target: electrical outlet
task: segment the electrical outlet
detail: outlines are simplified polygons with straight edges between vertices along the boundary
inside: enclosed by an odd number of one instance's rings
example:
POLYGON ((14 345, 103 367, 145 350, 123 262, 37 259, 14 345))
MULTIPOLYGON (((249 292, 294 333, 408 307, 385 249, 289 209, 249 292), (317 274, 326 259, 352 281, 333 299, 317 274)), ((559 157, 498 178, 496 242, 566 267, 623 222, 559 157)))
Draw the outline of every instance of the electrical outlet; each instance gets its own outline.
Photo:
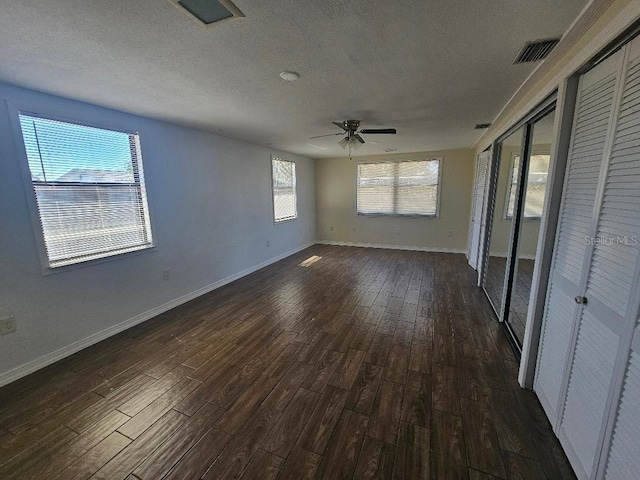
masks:
POLYGON ((448 237, 452 237, 454 236, 454 232, 455 231, 451 230, 449 231, 448 232, 448 237))
POLYGON ((268 240, 266 240, 266 247, 270 247, 270 241, 268 240))
POLYGON ((17 328, 16 322, 14 317, 8 317, 0 320, 0 335, 6 335, 15 332, 17 328))
POLYGON ((334 225, 330 226, 329 230, 332 231, 334 231, 334 226, 332 226, 334 225))
POLYGON ((396 228, 396 229, 395 231, 397 235, 400 235, 401 231, 400 233, 400 228, 396 228))
POLYGON ((171 277, 171 273, 170 269, 164 269, 163 272, 163 280, 169 280, 171 277))

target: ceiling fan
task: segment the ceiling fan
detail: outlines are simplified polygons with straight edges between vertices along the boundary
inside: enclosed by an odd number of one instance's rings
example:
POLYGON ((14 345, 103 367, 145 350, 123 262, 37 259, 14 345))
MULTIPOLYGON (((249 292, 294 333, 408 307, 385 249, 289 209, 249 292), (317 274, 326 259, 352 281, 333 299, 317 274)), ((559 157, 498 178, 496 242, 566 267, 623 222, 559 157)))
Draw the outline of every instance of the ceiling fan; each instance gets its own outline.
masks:
POLYGON ((331 122, 335 125, 343 130, 342 132, 335 133, 310 137, 310 139, 340 135, 344 135, 344 138, 341 139, 339 143, 345 149, 347 145, 357 147, 358 147, 366 142, 361 135, 376 134, 395 134, 397 133, 395 128, 376 129, 360 129, 360 120, 346 120, 342 122, 331 122))

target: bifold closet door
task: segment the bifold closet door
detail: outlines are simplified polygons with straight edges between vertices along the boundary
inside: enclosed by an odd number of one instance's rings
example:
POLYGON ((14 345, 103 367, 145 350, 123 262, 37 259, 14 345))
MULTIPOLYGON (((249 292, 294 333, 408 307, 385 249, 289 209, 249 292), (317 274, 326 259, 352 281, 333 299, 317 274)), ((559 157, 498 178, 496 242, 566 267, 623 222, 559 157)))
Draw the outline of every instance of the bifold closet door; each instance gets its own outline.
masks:
POLYGON ((608 456, 607 479, 640 478, 638 459, 640 452, 636 430, 625 431, 640 426, 640 411, 626 412, 638 405, 638 359, 631 348, 638 317, 640 262, 640 89, 640 40, 636 40, 583 76, 580 83, 575 122, 552 272, 543 326, 543 349, 540 353, 535 388, 546 407, 558 436, 579 478, 584 479, 603 478, 608 456), (550 360, 556 360, 555 373, 551 369, 550 360), (569 252, 577 242, 582 248, 569 252))
MULTIPOLYGON (((598 470, 604 470, 606 480, 619 480, 631 478, 640 478, 640 327, 638 319, 638 304, 640 300, 639 272, 640 212, 640 37, 629 46, 629 62, 614 144, 603 208, 603 217, 609 217, 609 224, 613 223, 617 233, 626 238, 622 245, 610 250, 621 267, 613 273, 619 280, 612 301, 621 301, 617 308, 622 312, 622 306, 627 305, 621 339, 621 345, 614 377, 614 390, 611 401, 613 414, 604 439, 604 458, 609 458, 598 470), (616 204, 616 210, 612 212, 608 204, 616 204), (628 293, 630 301, 625 302, 623 296, 628 293)), ((607 225, 607 221, 602 221, 602 225, 607 225)))
POLYGON ((636 479, 640 477, 640 352, 640 325, 637 325, 633 337, 633 345, 628 356, 621 392, 617 406, 617 410, 614 422, 613 434, 607 449, 608 459, 605 465, 605 480, 612 480, 636 479))
POLYGON ((634 63, 630 64, 631 44, 623 50, 624 60, 614 112, 613 130, 607 148, 602 176, 605 181, 598 194, 597 228, 590 238, 592 246, 591 259, 585 291, 578 293, 587 300, 581 305, 576 339, 566 387, 567 391, 559 436, 575 455, 587 478, 594 478, 606 428, 609 394, 612 387, 617 355, 626 329, 635 324, 637 317, 636 292, 638 287, 637 276, 639 250, 636 239, 640 238, 640 182, 638 149, 640 145, 637 108, 640 103, 637 86, 639 77, 634 63))
POLYGON ((574 298, 583 292, 586 281, 584 274, 590 262, 588 245, 586 239, 591 235, 596 195, 607 142, 607 136, 611 126, 618 72, 622 59, 622 53, 618 53, 580 78, 570 150, 561 204, 544 314, 534 385, 535 390, 554 428, 558 427, 559 417, 564 402, 563 391, 564 373, 568 366, 570 349, 577 319, 578 306, 574 298))
POLYGON ((474 192, 473 206, 470 233, 468 262, 472 268, 477 269, 478 265, 480 247, 482 232, 486 185, 490 151, 488 150, 483 152, 478 156, 477 163, 476 178, 474 192))

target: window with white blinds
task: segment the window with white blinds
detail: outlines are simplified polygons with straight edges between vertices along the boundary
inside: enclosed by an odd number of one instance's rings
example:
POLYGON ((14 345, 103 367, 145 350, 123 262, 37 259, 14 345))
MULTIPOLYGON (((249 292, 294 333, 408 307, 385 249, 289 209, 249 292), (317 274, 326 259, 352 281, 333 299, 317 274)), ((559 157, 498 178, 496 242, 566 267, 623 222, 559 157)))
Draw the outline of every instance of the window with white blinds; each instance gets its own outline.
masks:
POLYGON ((152 238, 140 152, 138 135, 72 123, 20 113, 20 124, 39 215, 49 267, 54 268, 152 247, 152 238))
MULTIPOLYGON (((550 161, 550 155, 541 155, 531 155, 525 195, 525 200, 524 217, 529 218, 541 218, 546 191, 546 187, 550 161)), ((518 176, 520 164, 520 155, 514 154, 512 160, 512 169, 511 182, 508 187, 508 205, 506 214, 506 218, 512 218, 513 214, 518 176)))
POLYGON ((296 170, 295 169, 295 163, 290 161, 286 161, 272 156, 272 169, 274 220, 276 222, 280 222, 297 218, 296 170))
POLYGON ((396 215, 419 216, 437 216, 441 165, 442 158, 436 158, 418 161, 405 161, 362 163, 358 164, 357 193, 357 213, 361 215, 396 215))

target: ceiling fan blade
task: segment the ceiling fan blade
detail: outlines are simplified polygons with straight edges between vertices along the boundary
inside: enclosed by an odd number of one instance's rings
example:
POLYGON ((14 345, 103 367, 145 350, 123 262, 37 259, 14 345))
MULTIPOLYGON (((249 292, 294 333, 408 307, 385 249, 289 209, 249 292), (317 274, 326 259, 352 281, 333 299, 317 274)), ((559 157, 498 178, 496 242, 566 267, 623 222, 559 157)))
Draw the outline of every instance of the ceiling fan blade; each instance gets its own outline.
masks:
POLYGON ((397 132, 395 128, 390 128, 388 129, 363 129, 358 133, 365 134, 396 134, 397 132))
POLYGON ((344 132, 337 132, 339 133, 335 133, 322 135, 317 136, 309 137, 309 139, 321 138, 324 137, 340 135, 344 135, 344 132))
POLYGON ((363 138, 358 134, 357 133, 353 136, 358 140, 359 143, 360 141, 360 144, 364 144, 365 142, 363 138))
POLYGON ((344 130, 344 131, 348 131, 348 129, 345 125, 344 122, 332 122, 332 124, 333 124, 344 130))
POLYGON ((339 144, 342 148, 346 148, 346 147, 349 143, 349 141, 347 137, 345 137, 338 142, 339 144))

